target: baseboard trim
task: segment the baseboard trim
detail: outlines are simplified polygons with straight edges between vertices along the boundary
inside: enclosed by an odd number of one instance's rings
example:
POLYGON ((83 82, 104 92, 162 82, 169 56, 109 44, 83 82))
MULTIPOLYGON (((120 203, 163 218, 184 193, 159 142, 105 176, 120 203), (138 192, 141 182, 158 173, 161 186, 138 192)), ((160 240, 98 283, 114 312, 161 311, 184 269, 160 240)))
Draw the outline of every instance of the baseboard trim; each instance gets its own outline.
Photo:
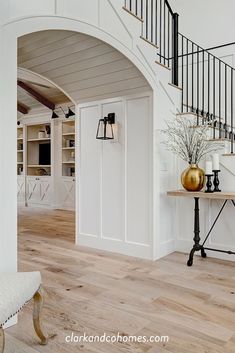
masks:
POLYGON ((174 239, 170 239, 164 242, 160 243, 159 249, 157 249, 157 254, 156 258, 153 259, 156 260, 166 256, 174 252, 175 250, 175 241, 174 239))
MULTIPOLYGON (((193 245, 193 241, 188 240, 178 239, 175 243, 175 251, 183 252, 184 253, 188 254, 190 251, 193 245)), ((216 252, 214 251, 206 250, 208 257, 225 260, 230 261, 235 261, 235 255, 231 255, 223 253, 216 252)), ((213 244, 212 242, 212 244, 208 244, 208 247, 211 247, 224 250, 233 250, 234 252, 234 248, 230 247, 231 248, 227 247, 217 244, 213 244)), ((200 255, 200 252, 196 252, 195 255, 200 255)))
POLYGON ((85 234, 79 233, 77 239, 77 245, 85 246, 101 250, 103 250, 124 255, 140 258, 144 259, 153 260, 153 255, 152 246, 143 244, 143 245, 139 244, 135 244, 122 241, 113 240, 109 239, 102 239, 89 236, 85 234))

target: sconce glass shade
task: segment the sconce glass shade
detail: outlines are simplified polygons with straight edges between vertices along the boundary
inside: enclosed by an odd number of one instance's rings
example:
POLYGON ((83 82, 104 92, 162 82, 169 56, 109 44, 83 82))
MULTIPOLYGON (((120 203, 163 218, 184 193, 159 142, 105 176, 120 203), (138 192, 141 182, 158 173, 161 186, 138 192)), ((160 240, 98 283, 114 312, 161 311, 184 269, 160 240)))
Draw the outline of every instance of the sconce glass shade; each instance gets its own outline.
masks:
POLYGON ((105 118, 99 120, 96 137, 96 139, 106 140, 110 140, 114 139, 113 125, 115 122, 115 115, 114 113, 110 113, 107 117, 103 117, 105 118))

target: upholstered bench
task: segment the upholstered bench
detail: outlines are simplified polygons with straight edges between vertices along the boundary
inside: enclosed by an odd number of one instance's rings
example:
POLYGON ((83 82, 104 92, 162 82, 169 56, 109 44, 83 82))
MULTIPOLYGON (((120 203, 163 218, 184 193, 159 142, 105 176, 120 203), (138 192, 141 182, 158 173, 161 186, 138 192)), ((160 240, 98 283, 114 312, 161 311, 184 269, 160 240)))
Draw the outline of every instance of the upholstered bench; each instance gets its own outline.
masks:
POLYGON ((32 299, 34 299, 34 303, 33 320, 34 326, 36 333, 40 339, 42 344, 47 344, 47 338, 43 333, 40 324, 40 313, 43 303, 43 299, 40 287, 41 287, 41 277, 40 272, 20 272, 18 273, 0 273, 0 353, 3 353, 4 349, 5 339, 3 326, 16 314, 32 299))

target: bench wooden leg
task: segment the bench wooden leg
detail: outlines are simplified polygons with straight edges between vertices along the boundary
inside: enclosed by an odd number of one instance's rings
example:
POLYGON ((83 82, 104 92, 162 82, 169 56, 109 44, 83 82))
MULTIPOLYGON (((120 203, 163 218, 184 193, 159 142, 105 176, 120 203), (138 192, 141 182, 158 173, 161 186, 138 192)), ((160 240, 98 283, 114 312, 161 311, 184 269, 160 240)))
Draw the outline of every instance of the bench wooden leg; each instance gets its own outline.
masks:
POLYGON ((4 352, 5 342, 5 336, 3 328, 0 328, 0 353, 3 353, 4 352))
MULTIPOLYGON (((40 338, 41 342, 42 345, 46 345, 48 341, 48 339, 44 334, 42 330, 40 320, 40 316, 43 304, 43 296, 41 290, 37 291, 33 297, 34 301, 33 321, 35 331, 38 337, 40 338)), ((0 352, 1 353, 1 350, 0 352)))

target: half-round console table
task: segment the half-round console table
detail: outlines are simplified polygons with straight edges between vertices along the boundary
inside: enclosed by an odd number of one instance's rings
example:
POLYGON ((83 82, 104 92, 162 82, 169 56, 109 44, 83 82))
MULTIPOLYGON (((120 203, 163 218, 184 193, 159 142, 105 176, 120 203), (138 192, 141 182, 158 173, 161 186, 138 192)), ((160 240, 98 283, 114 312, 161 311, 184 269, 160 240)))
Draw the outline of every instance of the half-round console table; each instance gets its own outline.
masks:
POLYGON ((195 202, 194 215, 194 244, 192 250, 190 251, 189 258, 187 262, 187 266, 192 266, 194 254, 196 251, 200 251, 203 258, 207 257, 205 250, 215 251, 230 254, 235 254, 235 252, 218 249, 213 248, 205 247, 205 244, 208 239, 224 208, 229 199, 235 207, 235 192, 222 192, 206 193, 202 191, 200 192, 190 192, 183 190, 177 190, 175 191, 167 191, 167 195, 171 196, 180 197, 187 197, 194 198, 195 202), (199 199, 203 199, 218 200, 224 200, 223 204, 218 214, 215 219, 202 244, 200 242, 200 220, 199 199))

